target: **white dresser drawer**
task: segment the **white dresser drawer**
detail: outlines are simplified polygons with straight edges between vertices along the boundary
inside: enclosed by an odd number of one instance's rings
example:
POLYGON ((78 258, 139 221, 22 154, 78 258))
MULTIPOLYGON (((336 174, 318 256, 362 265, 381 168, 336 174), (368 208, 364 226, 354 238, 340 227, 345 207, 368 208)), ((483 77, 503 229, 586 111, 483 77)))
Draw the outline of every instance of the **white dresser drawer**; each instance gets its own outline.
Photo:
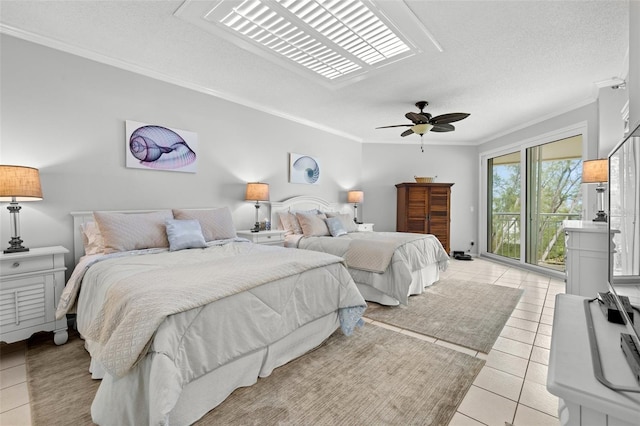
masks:
POLYGON ((258 233, 253 241, 260 244, 273 243, 278 243, 284 241, 284 238, 282 234, 272 235, 261 235, 258 233))
POLYGON ((29 258, 13 259, 9 256, 8 256, 0 261, 0 268, 2 277, 31 272, 42 271, 44 270, 53 269, 54 265, 53 256, 49 255, 50 256, 41 256, 29 258))

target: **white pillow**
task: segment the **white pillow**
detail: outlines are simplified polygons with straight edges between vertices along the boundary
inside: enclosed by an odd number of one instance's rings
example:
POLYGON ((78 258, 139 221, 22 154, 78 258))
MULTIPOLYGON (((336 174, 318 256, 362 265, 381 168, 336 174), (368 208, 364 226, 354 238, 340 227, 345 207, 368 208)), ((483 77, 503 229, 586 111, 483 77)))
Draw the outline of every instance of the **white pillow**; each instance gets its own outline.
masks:
POLYGON ((167 239, 165 223, 166 219, 174 219, 171 210, 162 210, 157 212, 145 213, 130 213, 130 214, 107 212, 94 212, 94 218, 104 239, 104 254, 117 252, 144 249, 149 248, 161 248, 170 246, 167 239))
POLYGON ((191 220, 182 220, 170 219, 165 222, 169 244, 169 250, 174 251, 192 248, 202 248, 206 247, 206 244, 199 221, 195 219, 191 220))
POLYGON ((326 212, 326 216, 330 218, 334 217, 340 219, 344 227, 347 232, 357 232, 357 227, 354 221, 352 216, 349 214, 338 213, 332 212, 326 212))
POLYGON ((211 209, 174 209, 173 214, 174 218, 179 220, 194 219, 199 221, 205 241, 209 241, 235 238, 237 235, 231 212, 228 207, 211 209))
POLYGON ((324 214, 316 214, 300 213, 296 213, 296 216, 301 227, 303 232, 304 236, 326 236, 330 235, 329 230, 325 221, 326 217, 324 214))

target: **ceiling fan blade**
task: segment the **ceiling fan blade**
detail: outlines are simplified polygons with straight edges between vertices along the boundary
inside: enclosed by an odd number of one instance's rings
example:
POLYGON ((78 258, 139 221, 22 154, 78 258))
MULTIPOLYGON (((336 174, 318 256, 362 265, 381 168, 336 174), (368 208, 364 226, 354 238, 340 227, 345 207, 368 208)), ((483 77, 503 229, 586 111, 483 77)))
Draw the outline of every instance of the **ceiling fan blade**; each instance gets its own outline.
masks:
POLYGON ((400 136, 404 137, 410 135, 414 133, 412 129, 409 129, 400 134, 402 135, 400 136))
POLYGON ((453 125, 445 123, 441 123, 443 124, 435 124, 433 128, 430 130, 433 132, 448 132, 453 131, 456 129, 453 125))
POLYGON ((466 118, 471 114, 465 113, 448 113, 450 114, 445 114, 434 117, 431 119, 431 123, 435 125, 438 124, 444 124, 459 121, 466 118))
POLYGON ((422 114, 413 112, 409 112, 405 114, 405 117, 410 120, 415 124, 424 123, 428 123, 430 117, 427 116, 427 114, 422 114))
POLYGON ((398 127, 410 127, 414 125, 412 124, 403 124, 399 125, 393 125, 378 127, 375 128, 377 129, 387 128, 398 127))

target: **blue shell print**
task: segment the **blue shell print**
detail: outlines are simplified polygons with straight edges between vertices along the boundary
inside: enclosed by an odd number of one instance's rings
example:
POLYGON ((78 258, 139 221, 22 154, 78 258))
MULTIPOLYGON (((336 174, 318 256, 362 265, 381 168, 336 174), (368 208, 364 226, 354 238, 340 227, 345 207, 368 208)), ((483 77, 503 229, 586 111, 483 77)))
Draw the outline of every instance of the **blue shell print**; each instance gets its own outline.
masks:
POLYGON ((139 160, 141 165, 156 169, 175 169, 184 167, 193 163, 196 159, 196 153, 192 150, 181 136, 169 129, 161 126, 148 125, 137 128, 131 135, 129 139, 129 148, 132 155, 139 160))
POLYGON ((312 157, 306 156, 302 156, 296 160, 293 164, 293 168, 296 170, 301 171, 304 179, 308 183, 313 184, 317 182, 320 176, 320 169, 318 164, 312 157))

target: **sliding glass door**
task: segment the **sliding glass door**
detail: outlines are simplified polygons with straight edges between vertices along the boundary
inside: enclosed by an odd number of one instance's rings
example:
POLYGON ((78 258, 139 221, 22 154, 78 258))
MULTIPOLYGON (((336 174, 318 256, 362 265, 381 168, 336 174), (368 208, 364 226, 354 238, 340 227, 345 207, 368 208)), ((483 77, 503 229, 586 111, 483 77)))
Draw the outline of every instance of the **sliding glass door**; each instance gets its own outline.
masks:
POLYGON ((578 135, 547 143, 525 146, 517 150, 487 158, 487 234, 486 249, 487 253, 525 263, 551 269, 564 270, 564 236, 562 228, 562 221, 568 219, 580 219, 582 204, 580 187, 582 163, 582 137, 578 135))

